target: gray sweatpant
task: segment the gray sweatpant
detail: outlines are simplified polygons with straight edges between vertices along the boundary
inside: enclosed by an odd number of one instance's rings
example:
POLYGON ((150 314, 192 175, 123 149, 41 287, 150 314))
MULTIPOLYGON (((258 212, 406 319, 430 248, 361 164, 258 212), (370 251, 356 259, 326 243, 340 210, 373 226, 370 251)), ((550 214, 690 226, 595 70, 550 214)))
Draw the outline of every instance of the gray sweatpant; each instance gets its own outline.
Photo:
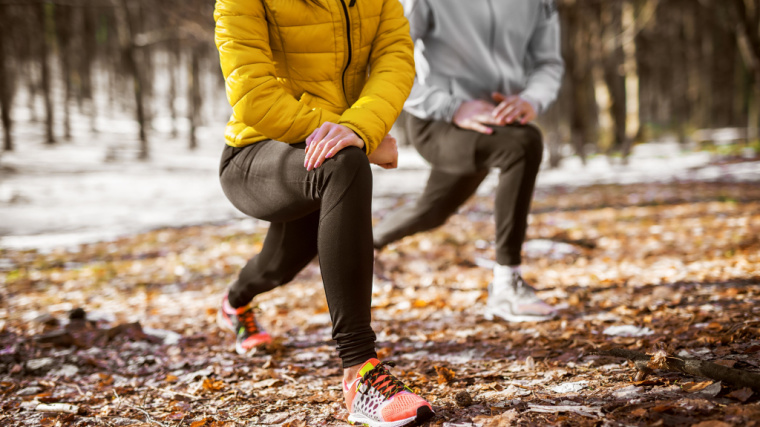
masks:
POLYGON ((488 173, 490 168, 498 168, 500 172, 495 196, 496 250, 496 261, 503 265, 519 265, 521 261, 521 248, 525 238, 528 216, 536 179, 543 153, 542 135, 536 127, 531 125, 509 125, 502 127, 493 127, 495 133, 488 135, 462 129, 448 122, 422 120, 405 113, 403 119, 407 134, 418 151, 433 166, 425 190, 416 203, 405 206, 383 219, 374 229, 374 247, 380 248, 403 237, 440 226, 475 192, 488 173))

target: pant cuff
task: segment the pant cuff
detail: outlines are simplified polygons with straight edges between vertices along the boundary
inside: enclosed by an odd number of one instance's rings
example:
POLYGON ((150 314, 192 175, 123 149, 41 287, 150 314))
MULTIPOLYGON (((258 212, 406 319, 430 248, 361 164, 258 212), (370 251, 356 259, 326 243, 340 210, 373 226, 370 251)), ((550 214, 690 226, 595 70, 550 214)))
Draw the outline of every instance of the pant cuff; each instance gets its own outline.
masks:
POLYGON ((513 254, 507 254, 497 253, 496 258, 496 262, 501 265, 511 266, 518 265, 522 264, 521 253, 513 254))

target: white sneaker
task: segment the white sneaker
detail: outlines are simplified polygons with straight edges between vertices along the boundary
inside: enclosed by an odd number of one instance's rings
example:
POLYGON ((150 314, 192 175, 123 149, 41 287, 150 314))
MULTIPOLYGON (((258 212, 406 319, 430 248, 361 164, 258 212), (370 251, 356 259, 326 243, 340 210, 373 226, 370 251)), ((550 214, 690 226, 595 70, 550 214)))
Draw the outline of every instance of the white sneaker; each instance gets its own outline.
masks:
MULTIPOLYGON (((488 286, 488 297, 484 317, 489 321, 497 317, 510 322, 530 322, 550 320, 557 315, 556 309, 536 296, 534 289, 522 278, 518 271, 497 271, 494 275, 494 281, 488 286)), ((504 266, 496 266, 497 269, 504 266)))

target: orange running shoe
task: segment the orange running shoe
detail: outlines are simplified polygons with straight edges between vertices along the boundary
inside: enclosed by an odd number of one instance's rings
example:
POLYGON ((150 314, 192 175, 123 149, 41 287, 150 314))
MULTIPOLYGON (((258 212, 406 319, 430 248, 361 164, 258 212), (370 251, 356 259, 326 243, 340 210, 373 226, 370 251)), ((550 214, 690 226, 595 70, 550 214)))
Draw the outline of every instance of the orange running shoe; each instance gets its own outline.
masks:
POLYGON ((236 334, 236 352, 242 355, 246 354, 253 349, 259 346, 266 344, 271 343, 271 336, 261 328, 255 318, 253 310, 249 305, 236 309, 231 306, 228 301, 228 295, 225 294, 222 302, 222 306, 218 313, 217 320, 220 327, 230 330, 236 334))
POLYGON ((344 396, 349 413, 348 421, 352 424, 374 427, 399 427, 414 423, 423 423, 434 416, 431 405, 422 398, 415 394, 398 379, 391 374, 386 367, 393 365, 374 359, 369 359, 361 368, 356 378, 351 384, 343 383, 344 396))

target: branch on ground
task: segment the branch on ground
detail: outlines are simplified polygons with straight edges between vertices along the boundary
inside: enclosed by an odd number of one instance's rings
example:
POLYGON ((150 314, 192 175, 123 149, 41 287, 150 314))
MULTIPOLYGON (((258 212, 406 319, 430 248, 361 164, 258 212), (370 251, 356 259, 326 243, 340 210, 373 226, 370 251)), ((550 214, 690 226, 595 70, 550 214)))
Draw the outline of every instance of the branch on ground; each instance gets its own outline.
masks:
POLYGON ((613 349, 604 351, 588 353, 594 355, 624 358, 632 361, 638 372, 635 378, 636 381, 641 381, 656 370, 684 373, 690 375, 704 377, 739 387, 748 387, 760 392, 760 374, 739 369, 731 368, 714 363, 691 358, 682 358, 670 356, 661 351, 652 355, 624 349, 613 349))

